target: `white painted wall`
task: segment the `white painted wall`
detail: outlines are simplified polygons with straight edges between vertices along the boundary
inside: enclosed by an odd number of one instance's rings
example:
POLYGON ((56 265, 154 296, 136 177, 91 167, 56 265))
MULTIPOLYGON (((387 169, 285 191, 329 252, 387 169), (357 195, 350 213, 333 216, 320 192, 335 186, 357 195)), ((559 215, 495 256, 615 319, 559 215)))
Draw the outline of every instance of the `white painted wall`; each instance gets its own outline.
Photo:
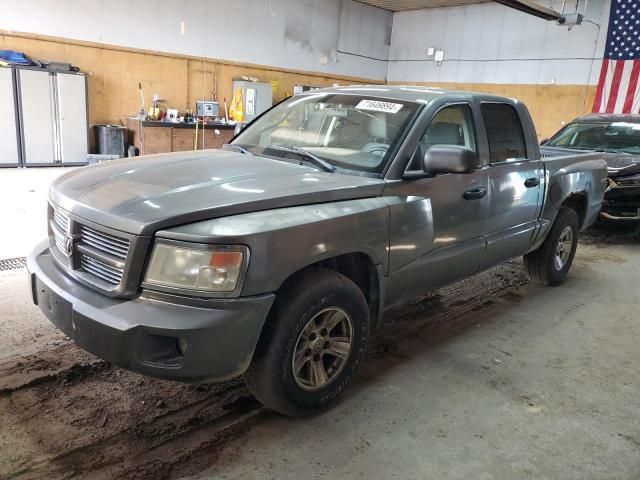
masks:
POLYGON ((346 75, 381 80, 386 77, 392 16, 390 12, 349 0, 0 0, 0 29, 39 34, 172 53, 198 56, 330 74, 346 75), (337 53, 340 49, 360 56, 337 53), (321 57, 326 57, 327 63, 322 64, 321 57), (184 21, 184 34, 180 33, 184 21))
MULTIPOLYGON (((552 22, 545 21, 495 3, 397 13, 394 17, 388 76, 390 82, 436 82, 526 84, 587 84, 597 84, 606 35, 610 0, 589 0, 585 18, 602 26, 599 34, 597 26, 586 22, 569 30, 552 22), (445 49, 445 60, 440 67, 425 57, 429 46, 445 49)), ((562 9, 562 1, 539 2, 558 10, 562 9)), ((575 8, 575 2, 566 1, 567 10, 575 8)), ((579 11, 583 13, 585 0, 579 0, 579 11)))
MULTIPOLYGON (((574 84, 597 83, 606 32, 610 0, 588 0, 586 19, 601 25, 600 34, 594 24, 586 22, 570 30, 495 3, 394 13, 349 0, 0 0, 0 29, 40 34, 137 48, 339 75, 344 75, 396 82, 438 82, 528 84, 574 84), (445 49, 445 62, 440 66, 425 58, 429 46, 445 49), (184 21, 185 31, 181 33, 180 23, 184 21)), ((563 0, 537 0, 541 3, 560 10, 563 0)), ((586 0, 578 0, 581 13, 586 0)))

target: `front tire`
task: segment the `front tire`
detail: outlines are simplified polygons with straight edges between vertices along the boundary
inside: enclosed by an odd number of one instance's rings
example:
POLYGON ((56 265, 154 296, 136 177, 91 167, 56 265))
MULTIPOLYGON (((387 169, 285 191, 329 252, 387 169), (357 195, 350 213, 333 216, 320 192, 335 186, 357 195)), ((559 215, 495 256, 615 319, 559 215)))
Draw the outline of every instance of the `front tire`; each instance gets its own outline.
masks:
POLYGON ((529 279, 538 283, 549 286, 555 286, 561 284, 565 279, 571 266, 577 248, 579 229, 579 221, 577 213, 571 208, 561 207, 554 223, 543 244, 536 250, 524 256, 524 264, 529 279))
POLYGON ((369 336, 369 311, 365 297, 357 285, 348 278, 332 270, 317 268, 298 275, 278 292, 278 296, 249 368, 244 375, 245 383, 256 398, 268 408, 288 416, 301 416, 325 407, 341 393, 351 380, 365 353, 369 336))

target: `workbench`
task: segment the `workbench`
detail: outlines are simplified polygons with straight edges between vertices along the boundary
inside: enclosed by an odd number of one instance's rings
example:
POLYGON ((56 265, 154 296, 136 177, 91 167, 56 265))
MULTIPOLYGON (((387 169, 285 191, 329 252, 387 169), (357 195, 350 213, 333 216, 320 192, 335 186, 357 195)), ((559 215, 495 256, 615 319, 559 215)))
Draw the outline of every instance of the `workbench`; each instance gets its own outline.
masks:
MULTIPOLYGON (((195 123, 177 123, 145 120, 141 121, 130 116, 127 120, 127 127, 131 133, 130 142, 137 147, 141 155, 194 150, 195 130, 195 123)), ((223 144, 228 143, 234 135, 235 125, 216 123, 214 124, 198 125, 198 142, 197 149, 221 148, 223 144)))

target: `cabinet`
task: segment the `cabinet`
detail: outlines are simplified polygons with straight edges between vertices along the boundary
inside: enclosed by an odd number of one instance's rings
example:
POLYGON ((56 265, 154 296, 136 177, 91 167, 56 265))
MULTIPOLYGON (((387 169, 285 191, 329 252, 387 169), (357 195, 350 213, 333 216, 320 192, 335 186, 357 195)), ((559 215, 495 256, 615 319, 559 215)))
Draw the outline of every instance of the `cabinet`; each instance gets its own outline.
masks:
POLYGON ((141 150, 141 154, 147 155, 148 154, 154 154, 168 152, 172 152, 172 129, 168 128, 148 128, 143 130, 144 136, 143 140, 144 144, 144 150, 141 150))
POLYGON ((12 166, 16 167, 20 165, 20 150, 18 120, 13 69, 9 67, 0 67, 0 102, 0 132, 2 132, 2 141, 0 141, 0 166, 12 166))
MULTIPOLYGON (((130 131, 131 141, 138 149, 141 155, 161 153, 187 151, 193 151, 195 143, 195 125, 183 125, 177 126, 164 122, 142 121, 129 117, 127 126, 130 131)), ((207 126, 204 130, 199 127, 197 149, 219 149, 234 136, 234 126, 222 125, 220 126, 207 126)))
POLYGON ((41 165, 78 165, 87 163, 88 143, 88 130, 86 76, 75 72, 57 72, 39 68, 19 67, 16 71, 16 78, 21 138, 21 154, 22 164, 26 166, 41 165))
POLYGON ((194 149, 194 131, 190 129, 178 128, 172 128, 171 142, 171 151, 175 152, 180 151, 189 151, 194 149))

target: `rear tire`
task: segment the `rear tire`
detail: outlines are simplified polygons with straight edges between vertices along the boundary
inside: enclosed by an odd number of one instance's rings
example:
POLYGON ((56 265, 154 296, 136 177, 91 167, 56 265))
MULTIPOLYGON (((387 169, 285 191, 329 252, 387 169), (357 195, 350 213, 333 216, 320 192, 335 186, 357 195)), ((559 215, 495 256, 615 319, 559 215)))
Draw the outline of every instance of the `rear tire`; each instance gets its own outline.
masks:
POLYGON ((561 207, 554 223, 543 244, 536 250, 524 256, 524 264, 529 279, 538 283, 549 286, 555 286, 561 284, 565 279, 571 266, 576 251, 579 231, 579 221, 577 213, 571 208, 561 207))
POLYGON ((250 366, 244 375, 244 380, 252 394, 268 408, 288 416, 301 416, 325 407, 341 393, 351 380, 365 353, 369 335, 369 309, 362 291, 348 277, 331 270, 316 267, 297 276, 280 290, 266 327, 262 335, 250 366))

